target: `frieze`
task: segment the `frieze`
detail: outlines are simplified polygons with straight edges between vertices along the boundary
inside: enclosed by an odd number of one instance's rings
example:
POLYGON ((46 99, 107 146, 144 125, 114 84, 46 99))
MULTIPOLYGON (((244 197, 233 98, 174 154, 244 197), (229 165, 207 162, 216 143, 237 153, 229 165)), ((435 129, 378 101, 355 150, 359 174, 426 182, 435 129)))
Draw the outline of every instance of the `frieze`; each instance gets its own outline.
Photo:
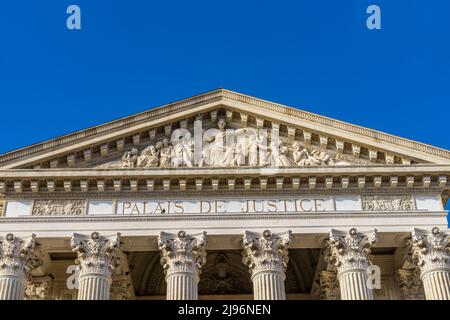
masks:
MULTIPOLYGON (((206 129, 200 138, 196 138, 188 129, 180 128, 171 132, 170 138, 165 138, 140 150, 136 146, 123 153, 120 159, 97 166, 97 168, 104 169, 129 168, 153 168, 204 167, 290 167, 295 166, 304 167, 351 165, 352 164, 367 165, 371 163, 368 159, 363 159, 347 154, 339 154, 330 150, 323 150, 319 146, 307 145, 303 142, 279 137, 273 130, 269 135, 266 129, 258 130, 250 127, 235 129, 228 129, 226 119, 218 119, 217 128, 206 129)), ((200 125, 199 132, 204 129, 200 125)))
POLYGON ((37 216, 48 216, 81 215, 85 214, 86 208, 86 200, 35 200, 33 206, 32 215, 37 216))
POLYGON ((363 211, 408 211, 415 210, 414 202, 411 195, 401 195, 399 196, 362 196, 363 211))

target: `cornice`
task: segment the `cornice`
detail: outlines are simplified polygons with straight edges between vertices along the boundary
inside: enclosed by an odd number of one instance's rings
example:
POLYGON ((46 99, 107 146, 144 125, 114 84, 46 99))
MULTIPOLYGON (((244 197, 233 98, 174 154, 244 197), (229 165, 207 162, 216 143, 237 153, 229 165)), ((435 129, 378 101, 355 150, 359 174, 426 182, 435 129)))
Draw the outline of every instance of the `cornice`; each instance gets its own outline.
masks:
POLYGON ((150 110, 104 124, 83 130, 54 139, 0 155, 0 164, 4 163, 8 163, 16 159, 34 154, 51 151, 60 146, 69 145, 74 142, 83 140, 135 125, 149 120, 164 117, 178 111, 191 108, 195 105, 205 104, 211 102, 225 102, 230 101, 254 106, 280 114, 291 116, 329 128, 339 129, 359 136, 396 145, 445 159, 450 159, 450 151, 429 145, 362 127, 283 105, 252 97, 224 89, 220 89, 155 108, 150 110))
POLYGON ((105 178, 120 177, 129 178, 134 177, 138 178, 151 177, 203 177, 228 176, 243 177, 248 176, 255 177, 264 176, 268 177, 273 176, 329 176, 390 175, 394 174, 403 175, 411 175, 418 176, 426 174, 433 175, 450 175, 450 165, 442 164, 419 164, 415 165, 390 165, 338 166, 308 167, 281 167, 276 169, 270 168, 235 167, 225 168, 215 168, 211 167, 203 168, 171 168, 167 169, 157 168, 153 168, 141 169, 137 168, 129 169, 101 169, 81 168, 59 169, 0 169, 0 179, 53 178, 105 178))

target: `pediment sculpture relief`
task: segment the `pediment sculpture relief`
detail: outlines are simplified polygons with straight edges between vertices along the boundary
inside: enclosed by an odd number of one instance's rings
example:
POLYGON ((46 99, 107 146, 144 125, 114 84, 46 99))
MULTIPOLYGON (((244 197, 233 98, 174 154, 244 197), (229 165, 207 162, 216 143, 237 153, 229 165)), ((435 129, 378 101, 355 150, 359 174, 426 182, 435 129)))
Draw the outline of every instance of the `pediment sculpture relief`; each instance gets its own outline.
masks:
POLYGON ((347 154, 339 154, 330 150, 323 150, 315 146, 306 146, 302 143, 284 138, 274 138, 264 130, 258 130, 254 128, 226 129, 227 124, 225 119, 218 119, 217 128, 204 130, 202 135, 197 141, 189 130, 181 128, 173 131, 170 139, 166 138, 147 147, 140 151, 135 147, 124 153, 120 160, 115 161, 100 165, 96 168, 154 168, 201 167, 237 167, 241 166, 256 167, 288 167, 295 166, 304 167, 361 164, 369 164, 369 160, 357 159, 347 154), (199 147, 199 152, 194 151, 199 147))

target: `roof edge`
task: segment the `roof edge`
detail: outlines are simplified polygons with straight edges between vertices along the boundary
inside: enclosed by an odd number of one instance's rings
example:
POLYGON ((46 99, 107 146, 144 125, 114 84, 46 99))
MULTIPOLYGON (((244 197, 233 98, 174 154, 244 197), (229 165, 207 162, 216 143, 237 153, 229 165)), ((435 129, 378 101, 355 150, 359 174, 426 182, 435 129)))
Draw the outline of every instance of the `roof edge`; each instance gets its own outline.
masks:
POLYGON ((138 122, 168 112, 167 108, 172 109, 168 111, 175 111, 186 106, 211 100, 224 98, 244 103, 255 105, 268 110, 275 111, 300 118, 318 124, 347 131, 356 134, 382 141, 389 143, 398 145, 446 159, 450 159, 450 151, 445 149, 408 139, 385 133, 372 129, 352 124, 295 108, 225 89, 220 88, 164 105, 155 107, 148 110, 95 126, 77 131, 49 140, 11 151, 0 155, 0 163, 5 163, 24 156, 43 151, 84 138, 90 137, 100 133, 104 133, 111 130, 138 122))

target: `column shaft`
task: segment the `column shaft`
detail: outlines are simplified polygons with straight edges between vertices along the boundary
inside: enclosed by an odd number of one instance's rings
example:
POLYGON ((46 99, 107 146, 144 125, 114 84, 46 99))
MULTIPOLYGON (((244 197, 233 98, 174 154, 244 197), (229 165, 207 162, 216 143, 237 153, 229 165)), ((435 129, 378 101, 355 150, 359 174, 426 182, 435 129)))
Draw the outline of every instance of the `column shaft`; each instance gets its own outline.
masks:
POLYGON ((254 289, 254 300, 285 300, 286 298, 284 281, 284 277, 279 274, 275 272, 262 272, 252 277, 254 289))
POLYGON ((78 300, 109 300, 110 292, 110 280, 102 276, 92 275, 85 275, 80 277, 79 283, 78 300))
POLYGON ((437 271, 433 271, 429 272, 422 277, 422 282, 423 280, 425 295, 427 300, 450 300, 450 272, 443 270, 439 270, 437 271))
POLYGON ((7 277, 9 276, 0 276, 0 300, 23 300, 24 296, 25 284, 25 280, 14 276, 7 277))
POLYGON ((344 273, 339 276, 339 281, 341 292, 341 300, 373 300, 373 295, 371 290, 367 288, 367 281, 368 277, 366 271, 367 270, 352 270, 344 273))
POLYGON ((166 278, 167 284, 167 300, 198 300, 198 288, 197 281, 192 275, 179 273, 177 274, 172 274, 166 278))

